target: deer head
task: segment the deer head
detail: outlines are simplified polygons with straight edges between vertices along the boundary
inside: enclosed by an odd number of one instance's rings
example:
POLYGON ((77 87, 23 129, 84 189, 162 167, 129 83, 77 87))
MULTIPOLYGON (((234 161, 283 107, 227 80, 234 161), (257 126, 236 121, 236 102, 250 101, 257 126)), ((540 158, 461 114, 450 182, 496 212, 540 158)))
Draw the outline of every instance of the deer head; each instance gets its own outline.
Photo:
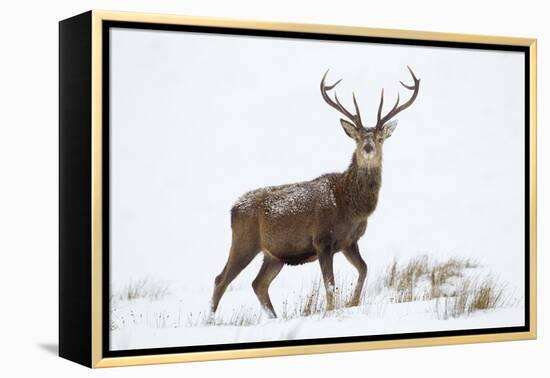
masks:
POLYGON ((396 102, 392 109, 384 116, 382 116, 384 97, 384 91, 382 88, 380 103, 378 109, 376 125, 372 127, 364 127, 355 95, 353 92, 353 101, 355 109, 355 114, 353 114, 344 107, 340 102, 335 92, 333 101, 329 96, 328 92, 336 87, 341 81, 341 79, 330 85, 326 85, 325 80, 329 70, 326 71, 322 79, 320 86, 322 96, 326 103, 338 111, 346 117, 339 120, 346 134, 356 142, 355 158, 359 166, 367 166, 381 162, 382 154, 382 148, 385 140, 391 136, 397 125, 397 120, 392 120, 396 115, 410 106, 415 100, 418 94, 420 81, 415 75, 411 68, 407 67, 413 79, 413 85, 407 85, 400 81, 401 85, 413 92, 409 100, 400 105, 399 93, 396 102))

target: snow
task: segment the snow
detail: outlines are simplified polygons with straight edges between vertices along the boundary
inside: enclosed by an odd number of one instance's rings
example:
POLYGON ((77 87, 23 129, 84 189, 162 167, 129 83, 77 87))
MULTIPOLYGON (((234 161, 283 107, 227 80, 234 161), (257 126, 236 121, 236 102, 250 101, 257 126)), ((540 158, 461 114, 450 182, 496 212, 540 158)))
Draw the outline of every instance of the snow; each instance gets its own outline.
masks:
MULTIPOLYGON (((384 276, 384 271, 371 273, 365 288, 366 299, 359 306, 348 308, 342 306, 330 312, 321 311, 308 316, 296 316, 296 310, 315 286, 320 284, 320 273, 298 285, 282 280, 275 280, 270 290, 270 295, 279 318, 272 319, 263 311, 250 285, 241 285, 242 279, 230 285, 222 300, 215 316, 209 313, 209 300, 212 293, 211 288, 205 287, 198 290, 189 290, 182 282, 171 282, 167 288, 170 294, 160 299, 114 300, 111 304, 111 318, 112 326, 110 344, 112 350, 126 349, 255 342, 262 341, 290 340, 408 333, 520 326, 524 324, 523 302, 514 290, 503 283, 505 299, 499 307, 489 310, 480 310, 454 317, 448 315, 445 304, 446 296, 450 298, 463 279, 483 279, 491 276, 491 268, 481 265, 465 269, 446 283, 441 289, 445 293, 438 299, 422 299, 422 293, 429 292, 429 274, 419 280, 415 287, 416 300, 399 304, 393 291, 379 287, 384 276), (241 324, 238 319, 246 319, 241 324)), ((350 274, 342 277, 342 268, 336 278, 336 289, 350 294, 355 284, 356 275, 350 274)), ((324 300, 324 288, 318 294, 324 300)), ((318 264, 307 264, 311 268, 318 264)))
POLYGON ((236 210, 249 210, 257 200, 264 200, 261 204, 265 209, 266 213, 274 217, 280 217, 286 215, 293 215, 301 213, 315 207, 326 208, 335 207, 336 203, 331 180, 325 175, 310 181, 276 186, 271 186, 254 190, 246 193, 237 200, 233 207, 236 210))
POLYGON ((417 332, 491 328, 515 326, 522 315, 522 310, 518 308, 500 309, 492 313, 479 313, 466 318, 461 318, 444 321, 425 316, 425 307, 420 304, 396 304, 391 306, 393 315, 389 317, 374 317, 360 314, 356 315, 351 310, 339 317, 329 318, 314 317, 302 319, 296 319, 284 322, 277 320, 266 320, 257 326, 219 326, 176 328, 162 328, 158 329, 141 326, 111 333, 115 341, 110 345, 114 349, 155 348, 175 346, 220 344, 271 341, 374 335, 403 334, 417 332))
MULTIPOLYGON (((206 301, 196 297, 191 299, 191 303, 186 303, 190 299, 188 294, 180 296, 186 300, 177 300, 177 296, 172 296, 156 302, 136 301, 117 307, 115 318, 126 317, 126 324, 119 329, 111 331, 111 350, 128 349, 254 342, 356 336, 398 334, 420 332, 507 327, 522 325, 524 313, 522 306, 515 305, 492 310, 480 311, 456 318, 443 319, 436 313, 436 300, 396 303, 376 301, 367 305, 353 308, 337 309, 328 313, 293 319, 271 319, 263 313, 259 324, 242 326, 193 324, 193 319, 187 312, 193 308, 203 310, 201 314, 195 313, 198 323, 208 316, 206 301)), ((229 291, 223 299, 222 318, 230 319, 233 311, 243 309, 257 314, 260 310, 260 305, 251 289, 229 291)), ((288 296, 288 291, 279 288, 270 291, 275 308, 280 312, 283 298, 288 296)), ((199 293, 205 298, 209 298, 210 292, 199 293)))

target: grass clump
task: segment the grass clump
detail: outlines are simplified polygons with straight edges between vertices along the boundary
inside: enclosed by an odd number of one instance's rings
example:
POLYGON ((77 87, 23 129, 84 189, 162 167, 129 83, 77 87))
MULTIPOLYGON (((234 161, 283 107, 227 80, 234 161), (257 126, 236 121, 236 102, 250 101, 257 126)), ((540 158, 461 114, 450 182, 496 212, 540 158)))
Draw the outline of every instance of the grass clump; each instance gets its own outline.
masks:
POLYGON ((169 286, 166 282, 158 281, 152 281, 146 277, 138 280, 131 280, 121 289, 111 296, 111 299, 117 299, 121 301, 127 300, 128 301, 140 299, 148 299, 151 301, 159 300, 169 294, 169 286))
POLYGON ((210 312, 188 313, 180 322, 180 325, 187 327, 206 326, 214 325, 219 326, 253 326, 259 324, 262 317, 262 313, 260 310, 246 306, 240 306, 242 307, 235 308, 229 316, 224 317, 220 315, 213 316, 210 312))
POLYGON ((423 255, 415 258, 404 264, 400 264, 395 260, 388 266, 383 277, 379 280, 378 289, 378 294, 384 291, 389 292, 391 300, 396 303, 400 303, 433 299, 447 295, 447 292, 453 288, 456 283, 452 281, 463 276, 466 269, 478 268, 478 264, 469 259, 451 258, 443 262, 438 262, 430 260, 427 256, 423 255))
POLYGON ((504 294, 505 286, 499 283, 492 278, 488 277, 479 282, 474 279, 466 279, 462 280, 453 296, 444 297, 442 309, 440 305, 440 300, 436 301, 436 312, 440 318, 445 319, 458 317, 464 315, 469 315, 476 311, 494 309, 502 307, 507 303, 504 294))
POLYGON ((459 258, 454 257, 441 262, 433 261, 426 256, 420 256, 403 265, 394 260, 386 270, 385 274, 379 281, 378 294, 389 296, 393 302, 399 303, 426 300, 436 300, 436 312, 439 318, 446 319, 470 314, 476 311, 494 309, 504 306, 506 302, 504 295, 505 287, 492 278, 480 279, 471 269, 479 268, 479 264, 471 259, 459 258))
MULTIPOLYGON (((321 314, 325 314, 326 304, 326 297, 323 280, 320 278, 312 281, 310 285, 301 291, 292 305, 289 301, 288 298, 284 299, 282 308, 281 317, 285 319, 291 319, 321 314)), ((335 309, 347 307, 353 292, 353 282, 341 281, 335 286, 334 297, 334 301, 335 309)))
POLYGON ((468 312, 470 313, 477 310, 486 310, 501 307, 504 303, 504 286, 497 283, 491 278, 485 280, 479 285, 476 286, 468 306, 468 312))
POLYGON ((450 280, 453 279, 462 277, 465 270, 479 267, 480 265, 469 259, 452 258, 444 262, 434 264, 431 268, 430 277, 431 291, 430 296, 433 298, 437 298, 446 295, 445 289, 450 280))
POLYGON ((421 256, 413 259, 403 266, 402 266, 395 260, 390 264, 386 270, 386 275, 382 278, 383 287, 390 290, 393 294, 391 298, 395 302, 400 303, 413 301, 421 299, 418 294, 417 287, 419 280, 429 272, 429 261, 427 256, 421 256))

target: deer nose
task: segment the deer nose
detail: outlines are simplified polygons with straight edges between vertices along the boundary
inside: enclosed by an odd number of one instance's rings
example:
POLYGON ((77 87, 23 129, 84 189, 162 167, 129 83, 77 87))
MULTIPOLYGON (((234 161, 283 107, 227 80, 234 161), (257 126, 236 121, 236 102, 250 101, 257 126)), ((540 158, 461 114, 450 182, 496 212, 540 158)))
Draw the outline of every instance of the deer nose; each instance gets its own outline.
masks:
POLYGON ((369 154, 374 151, 374 145, 369 143, 365 145, 364 149, 367 154, 369 154))

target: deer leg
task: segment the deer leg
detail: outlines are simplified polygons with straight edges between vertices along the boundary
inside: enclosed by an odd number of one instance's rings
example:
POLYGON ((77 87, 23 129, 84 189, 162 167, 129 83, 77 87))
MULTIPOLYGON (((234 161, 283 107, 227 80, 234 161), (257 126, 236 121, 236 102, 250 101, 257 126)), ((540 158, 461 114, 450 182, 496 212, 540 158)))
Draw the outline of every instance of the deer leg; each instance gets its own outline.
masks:
POLYGON ((284 263, 268 255, 264 251, 264 258, 263 263, 257 276, 253 281, 252 286, 262 306, 270 318, 275 318, 277 317, 269 296, 268 290, 271 283, 281 270, 284 265, 284 263))
POLYGON ((347 259, 357 270, 359 275, 354 291, 353 295, 348 305, 349 306, 358 306, 366 277, 368 269, 367 265, 363 259, 360 254, 359 249, 357 242, 355 242, 347 248, 343 250, 343 254, 347 259))
POLYGON ((318 255, 325 288, 326 296, 326 310, 329 311, 334 309, 334 299, 335 289, 333 267, 333 254, 331 248, 326 246, 319 249, 318 255))
POLYGON ((215 279, 215 286, 211 302, 211 311, 213 315, 216 311, 219 303, 228 286, 236 277, 252 260, 258 254, 259 250, 250 248, 238 248, 232 245, 228 260, 223 270, 215 279))

